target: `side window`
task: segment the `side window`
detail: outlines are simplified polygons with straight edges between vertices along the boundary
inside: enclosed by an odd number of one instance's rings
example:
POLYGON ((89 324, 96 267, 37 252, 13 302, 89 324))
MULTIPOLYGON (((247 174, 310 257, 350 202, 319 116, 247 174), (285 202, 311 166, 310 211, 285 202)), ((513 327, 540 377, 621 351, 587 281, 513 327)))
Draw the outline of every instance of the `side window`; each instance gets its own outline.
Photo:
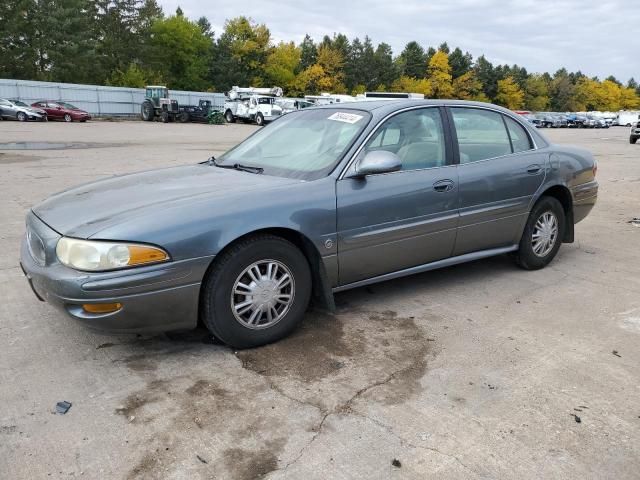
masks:
POLYGON ((407 111, 394 116, 386 121, 367 144, 364 149, 365 153, 372 150, 386 150, 397 154, 402 162, 402 170, 412 170, 438 167, 446 165, 445 141, 443 126, 438 108, 427 108, 407 111))
POLYGON ((511 144, 501 114, 488 110, 456 107, 451 109, 457 135, 460 154, 460 163, 462 164, 506 155, 511 153, 511 144))
POLYGON ((515 153, 529 150, 533 148, 529 137, 527 133, 524 128, 515 121, 509 117, 505 116, 505 121, 507 125, 513 148, 513 152, 515 153))

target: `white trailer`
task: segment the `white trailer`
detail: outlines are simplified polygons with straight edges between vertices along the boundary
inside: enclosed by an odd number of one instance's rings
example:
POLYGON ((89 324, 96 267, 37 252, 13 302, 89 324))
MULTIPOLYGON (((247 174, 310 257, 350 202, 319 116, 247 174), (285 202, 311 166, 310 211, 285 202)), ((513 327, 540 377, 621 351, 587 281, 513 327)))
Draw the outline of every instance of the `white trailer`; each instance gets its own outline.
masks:
POLYGON ((417 93, 399 92, 366 92, 363 94, 357 94, 357 100, 360 101, 386 100, 406 99, 425 99, 424 94, 417 93))
POLYGON ((640 118, 640 111, 626 111, 622 110, 618 112, 614 125, 630 127, 638 122, 640 118))
POLYGON ((338 103, 343 103, 352 102, 356 101, 355 97, 349 95, 341 94, 324 93, 324 92, 320 95, 306 95, 305 100, 309 101, 317 105, 324 105, 338 103))
POLYGON ((261 126, 268 122, 279 118, 282 114, 282 108, 275 101, 277 97, 281 97, 283 93, 281 87, 265 88, 257 88, 251 87, 243 88, 235 86, 227 93, 228 99, 225 103, 224 110, 225 119, 228 123, 232 123, 239 119, 254 122, 261 126))

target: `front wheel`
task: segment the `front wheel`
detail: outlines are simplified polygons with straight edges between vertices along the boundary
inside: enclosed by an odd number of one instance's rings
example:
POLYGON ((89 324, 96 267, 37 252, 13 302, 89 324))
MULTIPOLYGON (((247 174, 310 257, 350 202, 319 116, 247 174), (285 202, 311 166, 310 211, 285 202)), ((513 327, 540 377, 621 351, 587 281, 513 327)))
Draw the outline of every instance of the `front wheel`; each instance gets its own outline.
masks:
POLYGON ((638 137, 632 136, 631 136, 629 140, 630 142, 630 144, 636 144, 636 143, 638 139, 638 137))
POLYGON ((556 198, 544 196, 536 203, 529 216, 515 256, 516 262, 520 267, 529 270, 541 269, 551 262, 559 250, 565 230, 565 215, 563 207, 556 198))
POLYGON ((27 120, 27 115, 23 112, 18 112, 17 116, 17 120, 21 122, 23 122, 27 120))
POLYGON ((70 114, 65 114, 64 117, 64 121, 68 123, 72 122, 72 118, 70 114))
POLYGON ((258 235, 239 242, 233 246, 217 259, 205 279, 201 296, 201 311, 203 321, 212 334, 233 348, 250 348, 270 343, 285 337, 295 329, 302 320, 309 303, 312 287, 310 269, 306 258, 297 247, 286 240, 272 235, 258 235))
POLYGON ((259 112, 256 116, 255 121, 258 126, 263 126, 264 124, 264 118, 262 114, 260 113, 259 112))

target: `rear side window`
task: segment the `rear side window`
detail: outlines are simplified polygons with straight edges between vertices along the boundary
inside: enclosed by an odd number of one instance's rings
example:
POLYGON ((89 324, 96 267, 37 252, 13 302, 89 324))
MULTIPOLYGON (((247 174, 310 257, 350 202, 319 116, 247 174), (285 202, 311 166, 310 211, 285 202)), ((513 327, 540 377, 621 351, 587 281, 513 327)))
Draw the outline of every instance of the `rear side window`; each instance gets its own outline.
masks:
POLYGON ((502 115, 496 112, 481 109, 461 108, 451 108, 459 146, 461 164, 507 155, 512 153, 510 140, 506 130, 502 115))
POLYGON ((525 151, 532 149, 532 145, 529 137, 527 133, 523 127, 515 121, 509 117, 504 116, 511 140, 513 148, 514 153, 525 151))

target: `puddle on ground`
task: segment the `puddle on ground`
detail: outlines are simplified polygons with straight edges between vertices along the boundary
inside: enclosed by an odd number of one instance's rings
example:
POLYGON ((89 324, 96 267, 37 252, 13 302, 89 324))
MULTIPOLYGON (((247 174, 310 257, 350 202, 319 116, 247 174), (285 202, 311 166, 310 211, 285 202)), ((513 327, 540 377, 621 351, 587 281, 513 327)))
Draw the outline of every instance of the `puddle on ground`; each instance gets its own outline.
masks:
POLYGON ((86 143, 72 142, 68 143, 56 142, 10 142, 8 143, 0 143, 0 150, 53 150, 76 149, 86 149, 95 148, 114 147, 120 145, 114 144, 92 143, 86 143))

